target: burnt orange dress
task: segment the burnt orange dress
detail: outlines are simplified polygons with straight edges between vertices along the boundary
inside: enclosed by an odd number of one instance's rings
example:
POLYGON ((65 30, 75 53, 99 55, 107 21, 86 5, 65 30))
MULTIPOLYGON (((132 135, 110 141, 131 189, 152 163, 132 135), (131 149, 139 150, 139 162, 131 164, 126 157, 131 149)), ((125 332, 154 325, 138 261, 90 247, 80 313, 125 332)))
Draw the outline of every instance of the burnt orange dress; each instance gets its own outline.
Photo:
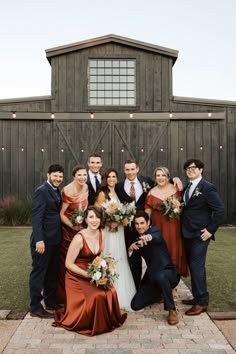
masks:
MULTIPOLYGON (((185 277, 189 275, 189 269, 188 271, 187 261, 185 253, 183 240, 181 236, 181 229, 180 220, 176 219, 169 220, 168 215, 163 215, 161 211, 161 206, 162 200, 154 195, 150 194, 146 199, 145 204, 145 208, 149 208, 152 209, 152 224, 160 228, 170 254, 172 262, 176 267, 180 275, 185 277)), ((176 192, 174 197, 180 198, 181 195, 180 192, 176 192)))
MULTIPOLYGON (((90 280, 79 276, 66 270, 65 287, 66 285, 66 307, 58 310, 54 312, 55 321, 51 326, 59 326, 64 328, 67 330, 76 332, 84 335, 91 336, 109 332, 122 325, 126 319, 127 314, 121 314, 116 291, 114 287, 109 290, 105 290, 90 282, 90 280)), ((95 257, 101 253, 102 249, 102 234, 100 231, 99 240, 99 249, 97 254, 93 254, 88 245, 82 233, 80 233, 83 239, 83 246, 76 260, 76 264, 83 269, 86 270, 90 262, 91 264, 95 257)))
MULTIPOLYGON (((68 226, 62 223, 62 238, 60 251, 59 270, 58 276, 57 299, 57 303, 65 304, 66 295, 65 292, 65 275, 66 271, 65 264, 66 255, 70 244, 74 236, 78 231, 74 230, 68 226)), ((88 206, 88 188, 86 192, 75 197, 71 197, 65 194, 64 190, 62 190, 62 200, 69 205, 65 213, 68 218, 71 218, 73 211, 81 207, 83 208, 88 206)))

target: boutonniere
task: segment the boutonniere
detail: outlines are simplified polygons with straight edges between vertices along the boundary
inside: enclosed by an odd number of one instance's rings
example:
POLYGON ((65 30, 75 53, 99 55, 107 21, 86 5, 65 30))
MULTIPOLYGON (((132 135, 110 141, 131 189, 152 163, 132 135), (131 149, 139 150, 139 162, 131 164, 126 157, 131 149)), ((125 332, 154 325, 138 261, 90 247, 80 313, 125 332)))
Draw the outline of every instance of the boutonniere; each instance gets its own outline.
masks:
POLYGON ((197 197, 201 195, 202 195, 202 193, 199 189, 198 186, 194 191, 193 195, 191 196, 193 197, 197 197))
POLYGON ((142 185, 143 190, 146 194, 148 190, 152 188, 151 187, 148 183, 144 181, 142 184, 142 185))

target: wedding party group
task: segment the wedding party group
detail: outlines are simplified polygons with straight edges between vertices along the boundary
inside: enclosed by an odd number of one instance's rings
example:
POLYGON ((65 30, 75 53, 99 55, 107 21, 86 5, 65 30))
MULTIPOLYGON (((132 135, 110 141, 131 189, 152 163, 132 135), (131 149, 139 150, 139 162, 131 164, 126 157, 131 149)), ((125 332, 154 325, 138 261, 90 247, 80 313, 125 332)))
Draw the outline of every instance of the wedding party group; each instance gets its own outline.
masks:
POLYGON ((146 176, 139 176, 139 166, 136 160, 126 160, 123 167, 125 178, 120 182, 115 168, 106 168, 102 174, 102 157, 95 153, 88 157, 88 166, 76 165, 72 171, 72 181, 60 190, 64 175, 64 167, 57 164, 50 165, 47 172, 47 180, 34 191, 32 199, 32 233, 30 241, 32 261, 32 269, 29 282, 30 292, 30 313, 32 317, 53 318, 52 326, 59 327, 89 336, 110 332, 124 323, 129 312, 142 311, 145 307, 155 303, 163 303, 164 310, 168 312, 167 321, 168 325, 176 325, 179 321, 176 307, 177 287, 181 277, 191 276, 192 299, 185 299, 181 301, 191 307, 184 313, 188 316, 195 316, 207 311, 209 299, 206 276, 206 259, 208 246, 218 228, 224 221, 224 205, 214 185, 203 178, 204 163, 196 158, 188 159, 183 166, 189 182, 185 187, 177 176, 172 178, 167 167, 161 166, 155 168, 153 178, 146 176))

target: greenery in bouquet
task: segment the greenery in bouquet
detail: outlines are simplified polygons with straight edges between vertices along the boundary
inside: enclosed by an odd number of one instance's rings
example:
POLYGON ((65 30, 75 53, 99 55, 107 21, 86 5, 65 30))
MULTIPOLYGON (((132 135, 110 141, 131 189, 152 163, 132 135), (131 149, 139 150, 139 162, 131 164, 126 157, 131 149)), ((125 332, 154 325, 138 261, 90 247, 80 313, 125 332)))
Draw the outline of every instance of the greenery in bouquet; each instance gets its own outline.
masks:
POLYGON ((161 211, 163 215, 167 215, 168 216, 170 220, 177 219, 175 218, 179 219, 181 211, 182 203, 181 203, 179 198, 178 198, 174 195, 175 196, 171 196, 165 199, 160 203, 157 204, 161 206, 161 211))
MULTIPOLYGON (((101 205, 104 213, 104 217, 105 221, 108 226, 112 224, 113 223, 119 224, 123 224, 125 226, 130 225, 133 220, 135 212, 135 201, 134 201, 130 203, 122 203, 115 199, 116 198, 112 198, 101 205)), ((117 227, 114 228, 110 227, 109 231, 113 232, 117 232, 117 227)))
POLYGON ((88 273, 91 277, 91 283, 95 283, 97 287, 102 287, 106 290, 109 290, 113 285, 115 280, 119 275, 115 271, 115 266, 116 262, 115 258, 110 255, 108 256, 104 256, 101 254, 95 258, 92 263, 88 265, 87 271, 88 273))
POLYGON ((70 219, 74 227, 75 226, 82 225, 85 218, 85 213, 87 208, 85 207, 86 208, 79 207, 81 208, 74 209, 73 213, 72 214, 70 219))

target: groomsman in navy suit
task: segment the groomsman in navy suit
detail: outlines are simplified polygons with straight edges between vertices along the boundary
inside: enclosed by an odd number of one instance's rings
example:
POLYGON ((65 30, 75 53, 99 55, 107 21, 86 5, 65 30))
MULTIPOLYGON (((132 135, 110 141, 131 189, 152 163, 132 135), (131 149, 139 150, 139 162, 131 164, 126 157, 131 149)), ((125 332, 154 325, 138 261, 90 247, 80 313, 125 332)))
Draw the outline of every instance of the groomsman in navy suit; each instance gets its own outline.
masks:
POLYGON ((47 311, 57 309, 56 299, 57 277, 61 236, 61 229, 60 210, 62 202, 61 194, 58 188, 63 181, 64 169, 62 166, 55 164, 48 167, 47 181, 36 189, 33 194, 32 201, 32 233, 30 242, 32 261, 32 270, 30 276, 30 296, 31 316, 43 318, 53 318, 53 314, 47 311), (46 306, 45 310, 41 304, 43 297, 46 306))
POLYGON ((207 288, 205 264, 208 246, 211 239, 214 239, 214 235, 218 227, 223 223, 224 217, 224 205, 214 185, 202 178, 204 166, 202 161, 195 159, 189 159, 183 165, 190 183, 184 188, 184 207, 182 217, 182 233, 185 241, 186 251, 191 277, 191 283, 193 298, 192 300, 183 300, 184 304, 193 305, 187 312, 186 310, 186 315, 192 316, 197 315, 207 311, 209 296, 207 288))
POLYGON ((87 182, 89 193, 88 199, 88 203, 89 205, 93 205, 95 201, 95 199, 96 193, 101 183, 101 176, 100 172, 102 165, 102 159, 100 155, 96 154, 93 154, 89 156, 88 161, 87 163, 89 168, 88 173, 88 178, 87 182))
POLYGON ((164 310, 169 311, 168 318, 168 324, 173 325, 178 324, 178 318, 174 300, 173 298, 172 289, 178 285, 180 277, 174 265, 172 264, 166 243, 162 236, 160 229, 155 226, 150 226, 149 215, 144 211, 137 211, 134 220, 135 226, 139 240, 130 245, 129 250, 129 254, 132 258, 137 252, 145 259, 147 267, 146 274, 148 275, 143 278, 142 283, 131 302, 131 307, 134 311, 138 311, 144 307, 156 302, 160 302, 162 293, 164 300, 164 310))

